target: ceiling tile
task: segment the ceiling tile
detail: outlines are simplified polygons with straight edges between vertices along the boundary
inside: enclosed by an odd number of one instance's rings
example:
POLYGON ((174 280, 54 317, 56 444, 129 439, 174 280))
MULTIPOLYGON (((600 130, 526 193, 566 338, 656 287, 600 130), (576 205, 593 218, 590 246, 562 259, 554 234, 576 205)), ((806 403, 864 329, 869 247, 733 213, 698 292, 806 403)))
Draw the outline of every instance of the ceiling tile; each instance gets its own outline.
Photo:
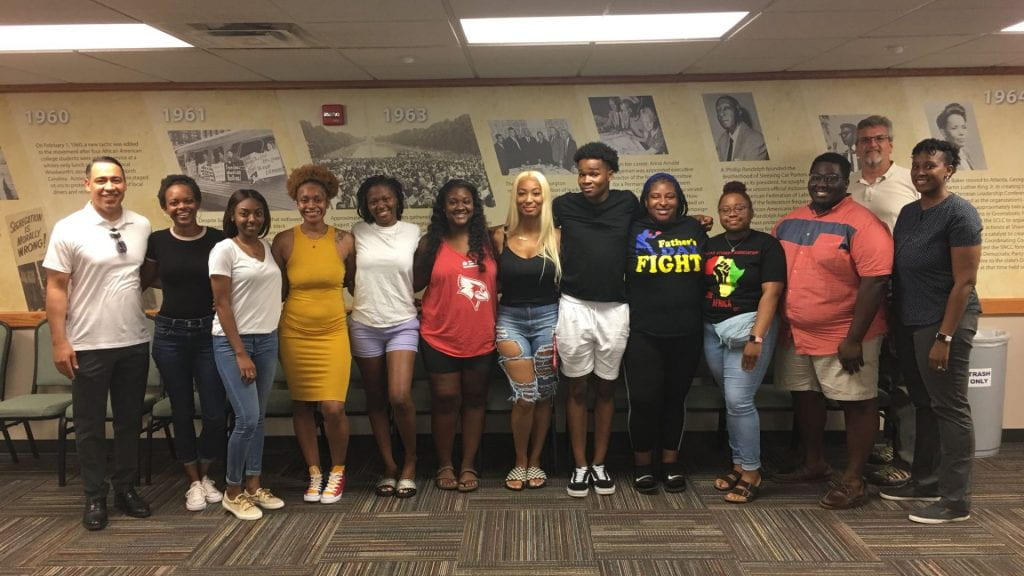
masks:
MULTIPOLYGON (((37 84, 62 83, 64 81, 26 71, 12 68, 0 67, 0 85, 37 84)), ((1 61, 4 56, 0 56, 1 61)))
POLYGON ((346 49, 340 50, 342 55, 361 68, 378 67, 456 66, 460 64, 466 65, 465 56, 460 48, 454 47, 429 47, 427 48, 384 48, 346 49), (411 57, 415 59, 414 63, 406 64, 402 63, 402 58, 411 57))
POLYGON ((470 46, 469 52, 472 63, 479 77, 492 78, 527 77, 571 77, 577 75, 585 62, 590 51, 590 46, 575 46, 470 46))
POLYGON ((867 10, 871 11, 888 10, 909 11, 927 4, 932 0, 776 0, 765 10, 772 12, 823 11, 852 11, 867 10))
POLYGON ((588 0, 518 0, 514 1, 502 0, 448 0, 456 19, 467 18, 500 17, 533 17, 556 16, 585 15, 601 15, 604 11, 607 2, 588 0))
POLYGON ((957 54, 984 53, 1024 53, 1024 34, 1008 33, 996 33, 983 36, 975 40, 973 40, 948 48, 947 52, 957 54))
POLYGON ((89 84, 98 83, 137 83, 162 82, 162 78, 77 53, 59 53, 31 54, 20 53, 0 55, 0 65, 30 72, 45 71, 44 75, 68 82, 89 84))
POLYGON ((457 46, 458 42, 448 22, 444 20, 407 22, 401 21, 366 23, 320 23, 304 24, 302 28, 329 46, 339 48, 373 48, 429 46, 457 46))
POLYGON ((473 72, 466 62, 446 64, 431 64, 407 66, 369 66, 366 70, 375 78, 381 80, 434 80, 474 78, 473 72))
POLYGON ((680 73, 714 48, 719 41, 697 41, 678 43, 657 43, 637 45, 611 45, 603 44, 594 46, 581 72, 581 76, 673 75, 680 73))
POLYGON ((899 16, 901 12, 891 11, 859 11, 855 12, 823 11, 816 12, 806 11, 804 12, 767 12, 761 14, 737 33, 733 38, 752 39, 791 39, 814 38, 855 38, 875 29, 899 16))
POLYGON ((934 36, 925 38, 921 37, 874 38, 853 40, 815 57, 794 67, 793 70, 868 69, 885 69, 941 51, 947 48, 970 40, 970 36, 934 36), (898 46, 902 51, 897 50, 898 46))
POLYGON ((226 50, 212 51, 218 56, 276 81, 351 81, 371 79, 370 75, 358 68, 333 49, 297 49, 293 50, 226 50))
POLYGON ((871 32, 867 36, 923 36, 953 32, 962 35, 993 33, 1022 20, 1024 13, 1019 9, 984 9, 964 8, 956 10, 940 10, 925 8, 913 12, 871 32))
POLYGON ((147 23, 185 23, 282 22, 288 20, 288 15, 269 0, 246 0, 242 2, 232 2, 220 0, 181 0, 165 1, 143 0, 101 0, 104 4, 131 17, 147 23))
POLYGON ((147 72, 173 82, 241 82, 266 81, 270 78, 253 72, 214 55, 198 49, 185 49, 179 50, 124 52, 102 52, 90 53, 94 58, 143 72, 147 72))
POLYGON ((771 0, 687 0, 684 4, 678 0, 611 0, 608 14, 637 14, 660 13, 697 12, 713 12, 738 11, 757 12, 771 4, 771 0))
POLYGON ((306 23, 321 22, 382 22, 392 20, 442 20, 447 18, 443 3, 439 0, 376 0, 372 1, 360 0, 271 0, 276 4, 296 22, 306 23))
POLYGON ((766 72, 784 71, 805 60, 805 57, 743 57, 737 58, 716 56, 713 54, 701 59, 685 70, 683 74, 716 74, 766 72))
POLYGON ((929 55, 894 66, 896 68, 939 68, 962 67, 971 68, 997 66, 1006 59, 1007 55, 981 54, 951 54, 945 52, 929 55))
POLYGON ((33 0, 31 1, 20 1, 4 2, 2 9, 2 21, 4 25, 39 24, 105 23, 131 23, 135 20, 90 0, 33 0))
POLYGON ((841 44, 845 41, 840 38, 807 38, 797 41, 782 39, 748 39, 738 36, 721 43, 711 52, 710 56, 716 58, 755 58, 764 57, 792 59, 797 58, 810 58, 841 44))

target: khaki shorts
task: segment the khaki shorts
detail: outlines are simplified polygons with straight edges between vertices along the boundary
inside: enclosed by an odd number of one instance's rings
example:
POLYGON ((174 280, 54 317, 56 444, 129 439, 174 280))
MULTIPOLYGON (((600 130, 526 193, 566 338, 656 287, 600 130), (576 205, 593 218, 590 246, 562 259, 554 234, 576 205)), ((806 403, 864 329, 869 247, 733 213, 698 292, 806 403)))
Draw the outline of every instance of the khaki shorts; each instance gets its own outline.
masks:
POLYGON ((826 398, 838 401, 858 401, 876 398, 878 391, 878 374, 879 358, 883 337, 878 337, 864 341, 862 345, 864 363, 859 372, 852 374, 843 369, 837 355, 815 356, 797 353, 791 339, 787 342, 780 342, 777 348, 775 360, 774 384, 779 390, 794 391, 820 391, 826 398))

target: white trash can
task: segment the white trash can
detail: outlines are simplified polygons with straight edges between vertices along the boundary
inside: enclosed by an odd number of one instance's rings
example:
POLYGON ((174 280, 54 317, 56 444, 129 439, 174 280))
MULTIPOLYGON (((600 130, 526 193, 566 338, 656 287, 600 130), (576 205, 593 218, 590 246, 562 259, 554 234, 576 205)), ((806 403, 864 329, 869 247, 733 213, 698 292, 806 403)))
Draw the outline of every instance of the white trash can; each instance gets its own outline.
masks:
POLYGON ((968 392, 968 398, 971 408, 975 438, 975 457, 982 458, 997 455, 1001 444, 1006 373, 1009 333, 1002 330, 979 330, 975 335, 970 361, 970 374, 968 392))

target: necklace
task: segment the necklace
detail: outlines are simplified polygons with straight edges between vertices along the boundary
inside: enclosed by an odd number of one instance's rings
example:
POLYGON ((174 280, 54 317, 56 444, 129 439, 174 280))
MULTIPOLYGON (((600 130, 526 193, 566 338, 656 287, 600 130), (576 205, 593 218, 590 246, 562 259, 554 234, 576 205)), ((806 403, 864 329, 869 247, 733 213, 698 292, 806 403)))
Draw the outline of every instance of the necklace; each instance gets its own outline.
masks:
POLYGON ((317 231, 307 232, 300 224, 300 231, 306 238, 309 242, 312 249, 316 248, 319 240, 323 238, 328 234, 329 230, 326 228, 321 232, 317 231))
POLYGON ((749 237, 749 233, 735 244, 732 243, 727 236, 724 237, 730 249, 730 253, 734 253, 739 246, 749 237))

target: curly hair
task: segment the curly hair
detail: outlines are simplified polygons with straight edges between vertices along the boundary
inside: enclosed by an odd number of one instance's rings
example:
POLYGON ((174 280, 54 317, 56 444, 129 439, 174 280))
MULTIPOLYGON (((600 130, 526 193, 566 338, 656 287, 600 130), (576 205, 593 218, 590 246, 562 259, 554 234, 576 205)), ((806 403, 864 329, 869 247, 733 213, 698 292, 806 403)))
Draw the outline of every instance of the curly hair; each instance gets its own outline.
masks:
POLYGON ((364 180, 361 184, 357 192, 357 215, 361 217, 365 222, 372 224, 375 220, 369 209, 368 202, 368 194, 371 188, 375 186, 383 186, 391 190, 395 196, 397 201, 396 212, 396 220, 401 220, 405 205, 403 186, 400 181, 395 178, 384 175, 374 175, 364 180))
POLYGON ((450 225, 445 210, 447 199, 450 193, 460 188, 468 191, 472 197, 473 205, 473 213, 468 223, 469 235, 469 248, 467 255, 476 262, 481 273, 485 271, 485 258, 494 253, 484 213, 480 194, 476 186, 469 181, 458 179, 450 179, 439 190, 432 209, 431 220, 426 233, 427 238, 426 255, 433 262, 443 240, 451 231, 450 225))
POLYGON ((961 161, 959 152, 960 148, 956 144, 942 139, 928 138, 915 145, 912 151, 913 156, 923 153, 928 155, 940 152, 944 155, 945 163, 951 166, 955 169, 959 167, 961 161))
POLYGON ((662 172, 654 174, 648 178, 643 186, 639 202, 642 209, 647 210, 647 201, 651 189, 656 184, 662 182, 668 183, 673 186, 677 194, 678 204, 675 217, 681 218, 687 215, 688 211, 688 204, 686 196, 676 178, 668 173, 662 172))
POLYGON ((288 196, 293 200, 297 199, 298 190, 302 185, 310 182, 314 182, 320 185, 324 190, 329 200, 337 196, 339 192, 339 182, 337 178, 327 167, 313 164, 306 164, 296 168, 290 173, 286 184, 288 196))
POLYGON ((178 174, 173 174, 167 176, 161 180, 160 186, 157 195, 159 204, 162 209, 166 208, 166 195, 167 191, 171 186, 178 185, 182 185, 190 189, 196 204, 201 204, 202 198, 201 190, 195 180, 190 176, 178 174))
POLYGON ((613 172, 619 172, 619 157, 617 152, 608 145, 598 141, 599 142, 589 142, 579 147, 573 158, 573 162, 578 165, 581 159, 590 159, 600 160, 613 172))

